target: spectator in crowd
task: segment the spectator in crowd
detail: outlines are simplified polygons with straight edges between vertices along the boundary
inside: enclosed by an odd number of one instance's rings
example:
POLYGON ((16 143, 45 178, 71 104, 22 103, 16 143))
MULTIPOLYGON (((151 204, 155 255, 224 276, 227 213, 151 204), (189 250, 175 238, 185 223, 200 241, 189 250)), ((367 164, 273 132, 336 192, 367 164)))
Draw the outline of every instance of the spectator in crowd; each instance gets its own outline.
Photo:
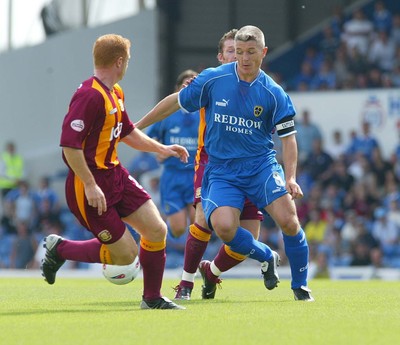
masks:
POLYGON ((310 250, 310 261, 315 260, 318 251, 318 247, 323 243, 326 233, 328 225, 327 221, 323 218, 322 209, 317 208, 310 211, 309 219, 304 227, 304 229, 309 246, 310 250))
POLYGON ((305 109, 302 112, 300 121, 296 122, 297 133, 298 133, 297 137, 297 141, 299 152, 299 162, 301 163, 305 161, 305 160, 312 151, 314 141, 322 139, 322 134, 318 126, 313 122, 312 122, 309 110, 305 109))
POLYGON ((373 31, 374 28, 372 23, 365 15, 364 11, 360 8, 354 11, 351 19, 345 22, 343 26, 342 40, 346 43, 347 48, 350 52, 354 47, 359 51, 362 56, 366 56, 373 31))
POLYGON ((367 57, 370 64, 378 67, 381 72, 389 72, 393 70, 395 64, 396 46, 395 42, 391 39, 386 31, 380 30, 377 34, 372 40, 371 45, 369 49, 367 57))
MULTIPOLYGON (((369 68, 370 67, 368 63, 367 56, 361 53, 358 47, 354 46, 356 47, 353 47, 347 48, 348 53, 347 58, 347 67, 349 72, 356 78, 360 76, 364 76, 368 72, 369 68)), ((363 86, 364 89, 367 86, 363 86)))
POLYGON ((311 89, 316 90, 332 90, 336 89, 337 84, 336 83, 336 76, 335 72, 333 68, 332 61, 329 59, 325 59, 321 64, 319 68, 315 74, 311 82, 311 89))
POLYGON ((13 189, 6 195, 5 200, 6 203, 11 203, 10 207, 13 211, 14 222, 26 222, 30 229, 36 224, 37 211, 36 208, 33 190, 30 187, 29 182, 21 179, 18 183, 18 187, 13 189))
POLYGON ((332 133, 332 141, 328 144, 326 146, 326 152, 335 160, 344 158, 346 151, 346 144, 345 144, 342 132, 340 129, 334 129, 332 133))
POLYGON ((371 170, 375 177, 376 185, 380 192, 380 195, 382 195, 384 191, 386 178, 388 172, 393 170, 393 165, 387 160, 383 157, 380 147, 375 147, 372 152, 371 163, 371 170))
POLYGON ((331 156, 324 150, 322 138, 318 138, 313 141, 312 146, 312 150, 307 156, 305 162, 307 169, 311 175, 312 179, 317 180, 324 183, 329 179, 332 173, 331 168, 333 164, 333 160, 331 156))
POLYGON ((17 187, 19 181, 23 179, 25 175, 24 166, 24 160, 21 155, 18 154, 16 148, 16 144, 11 141, 6 143, 4 152, 0 155, 0 187, 2 199, 10 190, 17 187))
POLYGON ((11 261, 10 268, 20 269, 24 269, 31 268, 33 258, 37 248, 38 244, 34 236, 33 235, 28 223, 24 221, 18 221, 16 226, 17 230, 17 236, 13 242, 11 254, 11 261))
POLYGON ((45 201, 47 201, 51 210, 55 211, 59 211, 61 206, 60 207, 60 202, 59 197, 56 191, 51 187, 50 182, 50 178, 46 176, 42 176, 39 181, 38 188, 34 191, 34 195, 36 206, 40 213, 41 204, 45 201))
POLYGON ((360 153, 366 158, 370 161, 372 160, 372 154, 375 148, 379 148, 380 146, 378 141, 371 132, 371 124, 365 120, 362 124, 362 130, 360 134, 353 135, 351 141, 347 150, 347 155, 349 155, 350 160, 354 159, 357 154, 360 153))
POLYGON ((332 166, 332 171, 329 177, 325 181, 325 185, 332 185, 336 187, 344 193, 348 193, 352 188, 355 182, 355 178, 348 170, 345 160, 343 158, 339 158, 334 160, 332 166))
POLYGON ((375 2, 374 9, 372 15, 372 20, 374 28, 374 30, 378 32, 383 31, 388 35, 390 35, 392 27, 392 16, 391 12, 387 9, 384 2, 379 0, 375 2))
POLYGON ((323 37, 320 42, 319 45, 319 51, 323 54, 324 58, 324 59, 328 59, 332 60, 335 58, 336 52, 338 49, 341 43, 341 41, 339 37, 335 35, 333 29, 331 25, 328 25, 323 28, 322 34, 323 32, 323 37))
POLYGON ((303 61, 301 65, 301 69, 299 73, 295 76, 291 84, 293 85, 293 89, 297 91, 308 91, 310 88, 311 83, 314 77, 313 67, 312 66, 310 62, 306 61, 303 61))
POLYGON ((335 52, 335 55, 333 61, 333 69, 336 76, 336 80, 337 86, 338 89, 342 89, 346 87, 346 83, 352 78, 352 74, 350 73, 348 65, 349 65, 348 61, 348 57, 346 47, 344 44, 341 44, 335 52))
POLYGON ((400 230, 397 226, 395 222, 388 218, 387 210, 383 207, 379 207, 375 209, 374 214, 375 219, 372 226, 372 234, 377 241, 379 241, 382 250, 384 263, 385 263, 389 266, 392 259, 400 254, 400 230))
POLYGON ((397 14, 394 14, 392 22, 392 27, 391 31, 390 36, 398 47, 400 47, 400 13, 395 13, 397 14))
POLYGON ((363 221, 359 221, 356 226, 357 232, 357 236, 351 244, 351 257, 350 266, 369 266, 382 267, 382 254, 379 241, 369 232, 363 221))

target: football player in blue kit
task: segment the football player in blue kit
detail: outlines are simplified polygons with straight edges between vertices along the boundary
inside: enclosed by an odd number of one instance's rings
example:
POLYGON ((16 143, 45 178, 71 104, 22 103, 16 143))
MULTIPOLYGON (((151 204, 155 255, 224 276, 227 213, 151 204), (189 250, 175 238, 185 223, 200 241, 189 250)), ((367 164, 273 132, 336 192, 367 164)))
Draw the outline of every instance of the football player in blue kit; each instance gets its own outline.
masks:
POLYGON ((266 244, 256 240, 249 231, 241 227, 239 221, 240 213, 247 196, 257 207, 268 213, 282 230, 285 249, 290 264, 292 277, 291 286, 296 300, 313 301, 307 282, 309 251, 305 235, 298 219, 294 199, 300 198, 304 195, 296 180, 297 154, 298 156, 294 118, 296 112, 291 100, 281 87, 260 68, 267 51, 263 32, 257 27, 248 25, 241 28, 235 36, 235 49, 237 61, 204 70, 186 87, 179 92, 166 97, 138 122, 139 127, 143 128, 168 116, 180 108, 188 112, 192 112, 204 107, 207 125, 204 145, 209 156, 203 179, 201 198, 206 218, 210 226, 227 246, 236 252, 261 262, 264 273, 264 283, 269 290, 275 288, 278 282, 277 263, 279 259, 266 244), (282 152, 283 168, 277 161, 271 134, 275 127, 282 142, 282 152))
MULTIPOLYGON (((200 119, 198 111, 188 114, 180 109, 164 120, 153 124, 148 130, 147 135, 166 145, 179 143, 187 149, 189 153, 189 157, 188 164, 184 164, 174 157, 157 157, 162 161, 163 169, 160 180, 160 185, 161 207, 163 212, 167 217, 167 222, 170 233, 173 237, 180 237, 185 233, 187 226, 194 221, 193 195, 194 181, 194 159, 196 155, 198 140, 198 130, 200 119)), ((184 70, 177 78, 175 87, 175 91, 179 91, 187 82, 197 75, 197 72, 190 70, 184 70)))

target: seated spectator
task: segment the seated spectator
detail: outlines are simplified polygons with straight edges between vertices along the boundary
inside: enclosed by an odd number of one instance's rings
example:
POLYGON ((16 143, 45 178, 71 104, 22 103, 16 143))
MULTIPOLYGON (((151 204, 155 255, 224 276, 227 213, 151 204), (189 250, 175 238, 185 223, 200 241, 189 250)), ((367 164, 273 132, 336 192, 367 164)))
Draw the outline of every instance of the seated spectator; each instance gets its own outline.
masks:
POLYGON ((297 141, 299 152, 299 161, 300 163, 304 162, 308 155, 312 152, 313 146, 314 141, 322 139, 322 134, 319 128, 315 123, 311 121, 310 114, 309 110, 306 109, 302 111, 300 120, 296 122, 297 134, 296 139, 297 137, 297 141))
POLYGON ((313 142, 312 151, 308 155, 305 161, 305 165, 311 176, 314 181, 317 180, 321 182, 321 183, 325 183, 330 177, 332 173, 333 160, 331 156, 324 150, 323 143, 322 139, 315 139, 313 142))
POLYGON ((323 37, 319 44, 319 49, 322 53, 324 57, 324 59, 334 59, 337 51, 341 43, 340 38, 334 34, 334 32, 332 26, 328 25, 324 27, 323 32, 323 37))
POLYGON ((396 13, 398 14, 394 14, 392 22, 392 29, 390 34, 390 38, 393 39, 393 40, 397 46, 400 46, 400 13, 396 13))
POLYGON ((391 31, 392 27, 392 16, 391 12, 387 9, 384 2, 382 1, 378 1, 375 3, 374 10, 372 16, 373 25, 375 31, 383 31, 387 33, 389 35, 391 31))
POLYGON ((332 132, 332 141, 330 144, 326 145, 326 152, 334 159, 340 159, 344 158, 347 146, 344 142, 343 138, 342 131, 338 129, 337 129, 332 132))
POLYGON ((372 154, 371 163, 371 169, 375 176, 376 180, 377 188, 379 188, 383 194, 387 173, 388 172, 393 170, 393 165, 388 161, 384 159, 381 151, 379 147, 375 147, 373 150, 372 154))
POLYGON ((389 72, 394 69, 396 50, 396 45, 394 41, 390 39, 386 31, 381 30, 372 40, 371 45, 368 51, 368 55, 367 56, 369 64, 373 65, 379 68, 381 72, 389 72))
POLYGON ((59 211, 60 209, 60 204, 59 197, 57 193, 54 189, 51 188, 50 183, 50 178, 46 176, 43 176, 40 180, 38 186, 38 187, 34 192, 34 199, 35 197, 36 206, 40 213, 40 211, 42 203, 45 199, 48 204, 49 202, 48 208, 49 206, 51 210, 55 211, 59 211))
POLYGON ((15 222, 26 222, 30 228, 31 227, 34 226, 36 221, 36 210, 33 191, 31 190, 28 182, 23 180, 18 182, 18 187, 12 190, 6 195, 5 199, 5 203, 13 204, 9 207, 14 210, 13 218, 15 222))
POLYGON ((356 77, 362 75, 360 76, 364 76, 368 71, 370 66, 369 67, 368 61, 366 55, 361 54, 361 53, 357 47, 351 47, 347 49, 348 53, 347 61, 348 71, 356 77))
POLYGON ((351 257, 350 266, 369 266, 382 267, 382 254, 379 242, 373 235, 369 233, 364 223, 360 222, 357 226, 358 233, 355 239, 352 243, 351 257))
POLYGON ((313 78, 311 82, 311 89, 316 90, 332 90, 336 89, 336 75, 333 69, 332 62, 329 60, 324 60, 321 64, 318 71, 317 72, 313 78))
POLYGON ((346 44, 348 50, 351 51, 355 48, 359 51, 362 56, 366 56, 368 49, 371 37, 373 33, 373 25, 371 21, 366 18, 365 14, 362 9, 357 9, 352 13, 352 18, 344 23, 343 28, 342 39, 346 44))
POLYGON ((308 90, 310 86, 312 80, 314 76, 314 74, 312 66, 309 62, 303 62, 301 65, 301 69, 299 73, 295 76, 292 82, 293 88, 293 89, 297 91, 301 91, 308 90))
POLYGON ((375 148, 379 148, 380 146, 376 138, 372 135, 371 130, 371 126, 369 122, 364 121, 362 124, 362 133, 358 135, 357 134, 352 137, 351 141, 347 150, 347 154, 351 156, 351 160, 355 158, 358 152, 359 153, 363 154, 370 162, 372 158, 372 153, 375 148))
POLYGON ((375 220, 372 227, 372 236, 380 242, 380 246, 382 250, 383 254, 383 258, 386 263, 389 263, 391 259, 395 258, 396 256, 400 255, 400 231, 395 222, 394 222, 388 218, 387 210, 382 207, 378 207, 374 213, 375 220))
POLYGON ((348 60, 347 51, 345 45, 342 45, 336 50, 335 55, 333 61, 333 69, 335 73, 336 77, 336 81, 338 89, 342 89, 346 87, 346 83, 352 76, 352 75, 349 70, 348 65, 348 60))
POLYGON ((316 46, 312 45, 308 46, 307 45, 304 55, 303 62, 308 63, 309 63, 311 67, 314 74, 321 69, 320 68, 320 67, 324 60, 324 56, 321 51, 318 50, 316 46))
POLYGON ((17 235, 13 242, 12 247, 10 259, 10 268, 19 269, 24 269, 31 268, 33 258, 38 246, 38 244, 35 238, 31 232, 27 223, 20 220, 17 224, 17 235))

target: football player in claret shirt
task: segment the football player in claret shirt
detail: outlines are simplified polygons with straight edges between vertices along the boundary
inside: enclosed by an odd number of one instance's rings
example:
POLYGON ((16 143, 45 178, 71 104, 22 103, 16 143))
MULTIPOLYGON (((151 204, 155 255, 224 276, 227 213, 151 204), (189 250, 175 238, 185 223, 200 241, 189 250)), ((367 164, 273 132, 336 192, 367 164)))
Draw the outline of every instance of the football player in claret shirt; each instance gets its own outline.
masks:
MULTIPOLYGON (((264 209, 274 220, 282 230, 285 249, 291 268, 292 279, 291 286, 296 300, 314 301, 307 283, 309 251, 305 235, 298 219, 294 199, 303 197, 303 192, 296 181, 297 153, 296 132, 294 123, 295 109, 290 98, 278 84, 260 68, 267 51, 263 32, 257 27, 248 25, 241 28, 235 35, 235 51, 237 61, 204 70, 185 88, 164 98, 143 118, 136 124, 143 128, 168 116, 180 107, 189 112, 205 108, 206 131, 204 146, 208 154, 208 161, 202 182, 201 199, 206 219, 209 225, 231 250, 260 262, 266 288, 271 290, 277 287, 279 280, 277 269, 280 256, 271 250, 266 244, 256 240, 248 230, 240 226, 240 215, 245 199, 249 198, 259 209, 264 209), (271 134, 275 127, 282 142, 282 152, 283 168, 277 161, 271 134)), ((206 267, 203 274, 206 278, 210 276, 210 267, 206 267)))
POLYGON ((143 273, 144 287, 141 305, 141 309, 185 309, 160 295, 165 263, 166 232, 167 227, 150 196, 120 163, 117 153, 117 147, 120 141, 136 149, 179 158, 186 164, 189 152, 181 145, 164 145, 150 138, 135 127, 129 118, 124 105, 124 94, 117 82, 124 77, 130 57, 130 40, 119 35, 112 34, 98 37, 93 48, 94 76, 83 82, 73 96, 63 123, 60 145, 63 151, 63 157, 69 169, 66 181, 66 199, 70 209, 80 222, 84 226, 94 235, 94 239, 83 241, 71 241, 56 235, 49 235, 45 240, 46 253, 41 266, 44 277, 49 284, 54 284, 57 272, 66 260, 71 260, 90 263, 102 263, 114 265, 127 265, 132 263, 138 254, 143 273), (129 224, 141 235, 140 251, 125 223, 129 224))

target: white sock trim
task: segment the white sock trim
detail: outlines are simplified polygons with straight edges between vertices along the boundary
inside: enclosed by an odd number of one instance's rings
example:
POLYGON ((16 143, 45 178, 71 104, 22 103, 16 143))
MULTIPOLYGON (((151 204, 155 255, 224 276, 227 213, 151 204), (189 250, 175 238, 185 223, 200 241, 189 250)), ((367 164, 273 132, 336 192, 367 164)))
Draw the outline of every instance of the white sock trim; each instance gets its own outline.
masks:
POLYGON ((194 283, 196 272, 194 273, 189 273, 185 271, 183 271, 182 276, 182 280, 194 283))
POLYGON ((210 269, 212 273, 216 276, 220 276, 222 272, 219 269, 216 265, 215 266, 214 260, 213 260, 210 265, 210 269))

